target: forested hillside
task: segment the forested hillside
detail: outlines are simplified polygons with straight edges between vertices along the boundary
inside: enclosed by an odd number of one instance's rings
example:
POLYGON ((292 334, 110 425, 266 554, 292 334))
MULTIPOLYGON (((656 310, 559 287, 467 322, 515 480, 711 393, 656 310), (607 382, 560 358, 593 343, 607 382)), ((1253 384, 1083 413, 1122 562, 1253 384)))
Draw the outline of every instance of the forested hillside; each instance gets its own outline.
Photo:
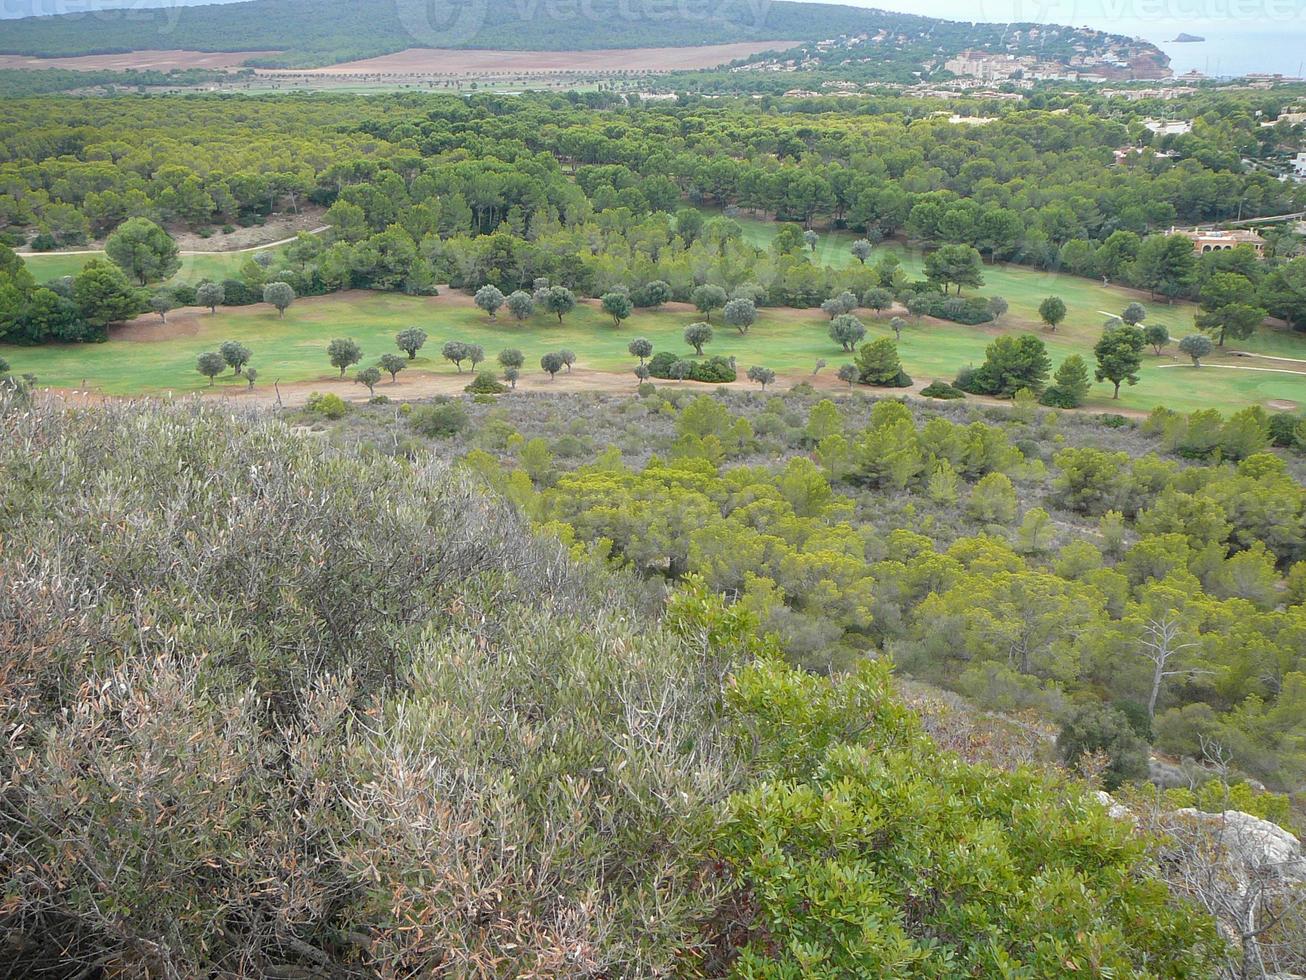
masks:
POLYGON ((891 694, 885 664, 864 660, 850 675, 826 679, 786 666, 744 603, 727 607, 700 582, 681 580, 666 603, 621 573, 576 566, 470 477, 435 460, 331 449, 276 422, 191 406, 110 405, 79 411, 0 392, 0 730, 3 903, 0 921, 9 968, 20 975, 303 976, 812 976, 888 975, 1209 976, 1226 955, 1209 918, 1170 895, 1142 841, 1076 784, 1028 770, 1007 773, 942 752, 891 694))
POLYGON ((1213 745, 1234 771, 1292 793, 1306 785, 1306 508, 1300 458, 1276 456, 1268 416, 1253 408, 1226 419, 1211 411, 1185 416, 1159 409, 1145 424, 1040 411, 1028 400, 1011 411, 960 406, 910 407, 894 400, 826 399, 809 389, 782 396, 703 395, 672 385, 640 397, 590 397, 581 413, 571 397, 520 396, 465 412, 455 403, 405 416, 388 407, 358 409, 334 423, 311 410, 303 418, 334 430, 345 440, 399 453, 431 439, 442 448, 454 440, 472 466, 543 526, 592 553, 658 581, 694 575, 754 613, 794 662, 818 671, 845 670, 872 649, 891 654, 901 668, 999 711, 1030 711, 1057 723, 1085 704, 1103 707, 1115 721, 1109 786, 1148 776, 1147 744, 1173 759, 1201 760, 1213 745), (1164 666, 1148 658, 1159 633, 1164 666))
POLYGON ((1151 65, 1164 66, 1165 56, 1151 45, 1083 29, 1030 24, 963 23, 880 10, 825 3, 797 3, 784 0, 763 4, 734 0, 709 4, 668 6, 601 0, 580 5, 484 0, 443 9, 420 0, 363 0, 346 4, 323 0, 252 0, 240 3, 110 11, 4 21, 0 53, 53 56, 111 53, 155 48, 255 52, 246 64, 264 67, 303 67, 372 57, 412 47, 566 51, 630 47, 692 46, 744 41, 817 41, 845 36, 868 44, 858 77, 910 81, 922 68, 939 68, 945 59, 972 47, 1068 60, 1089 45, 1095 51, 1103 43, 1142 53, 1151 65))
MULTIPOLYGON (((706 282, 733 292, 747 286, 761 304, 815 306, 850 289, 859 301, 872 289, 885 289, 902 302, 924 289, 934 310, 967 323, 992 317, 960 302, 946 308, 943 291, 982 283, 981 258, 1125 282, 1165 298, 1202 298, 1214 335, 1247 336, 1266 312, 1306 326, 1306 261, 1286 225, 1263 262, 1248 247, 1196 257, 1189 241, 1164 234, 1171 225, 1292 211, 1306 205, 1306 188, 1242 166, 1233 147, 1241 140, 1266 138, 1255 113, 1281 110, 1271 96, 1222 97, 1205 110, 1191 134, 1163 139, 1166 156, 1139 154, 1127 165, 1113 165, 1114 147, 1155 142, 1135 113, 1109 118, 1085 103, 1065 112, 1012 110, 985 127, 960 127, 932 114, 945 102, 912 99, 814 100, 760 108, 751 100, 706 100, 632 107, 598 94, 566 97, 199 99, 187 97, 9 101, 0 112, 0 241, 44 249, 80 246, 138 218, 209 235, 220 225, 251 224, 306 202, 327 207, 328 238, 300 242, 281 269, 250 265, 227 286, 227 302, 247 302, 274 273, 303 296, 351 287, 422 292, 438 281, 476 288, 488 281, 507 294, 546 277, 584 296, 665 281, 678 301, 706 282), (812 225, 846 226, 871 245, 894 237, 934 251, 918 283, 890 262, 824 270, 799 228, 786 230, 765 250, 750 245, 736 221, 672 217, 684 203, 812 225)), ((28 283, 3 312, 24 322, 0 324, 0 335, 27 342, 101 334, 61 322, 74 314, 28 283)))
POLYGON ((344 4, 332 0, 252 0, 242 3, 98 12, 93 19, 81 14, 4 21, 0 52, 56 56, 161 48, 212 51, 282 51, 280 55, 252 59, 254 65, 295 67, 365 58, 413 47, 555 50, 696 45, 748 40, 825 38, 845 32, 887 29, 916 35, 938 27, 941 37, 960 36, 961 26, 916 16, 830 4, 776 2, 760 6, 737 0, 691 8, 656 8, 605 0, 584 4, 584 12, 561 5, 516 3, 512 0, 483 0, 442 11, 415 0, 361 0, 344 4))

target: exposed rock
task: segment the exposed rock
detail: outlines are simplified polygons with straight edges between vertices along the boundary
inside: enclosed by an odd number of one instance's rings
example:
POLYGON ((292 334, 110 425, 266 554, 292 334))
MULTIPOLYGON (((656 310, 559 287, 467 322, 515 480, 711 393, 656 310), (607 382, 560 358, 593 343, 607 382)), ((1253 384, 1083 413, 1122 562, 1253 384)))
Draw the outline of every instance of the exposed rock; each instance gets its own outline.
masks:
POLYGON ((1208 813, 1191 808, 1175 810, 1173 817, 1205 828, 1223 847, 1230 859, 1240 864, 1249 874, 1272 875, 1290 883, 1306 883, 1306 854, 1301 843, 1293 834, 1273 823, 1241 811, 1230 810, 1219 813, 1208 813))
POLYGON ((1106 809, 1109 816, 1115 819, 1134 821, 1134 817, 1129 809, 1115 800, 1110 794, 1099 789, 1095 795, 1106 809))

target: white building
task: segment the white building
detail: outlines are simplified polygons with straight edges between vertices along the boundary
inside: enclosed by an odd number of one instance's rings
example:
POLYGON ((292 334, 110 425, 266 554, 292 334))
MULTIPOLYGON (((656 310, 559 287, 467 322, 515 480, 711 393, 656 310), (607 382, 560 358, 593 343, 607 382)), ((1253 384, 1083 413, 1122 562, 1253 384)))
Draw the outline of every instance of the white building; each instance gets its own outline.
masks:
POLYGON ((1160 136, 1186 134, 1192 132, 1192 123, 1186 120, 1160 120, 1148 118, 1144 122, 1144 126, 1153 133, 1160 136))
POLYGON ((1295 176, 1299 179, 1306 179, 1306 151, 1298 152, 1292 163, 1293 169, 1295 176))

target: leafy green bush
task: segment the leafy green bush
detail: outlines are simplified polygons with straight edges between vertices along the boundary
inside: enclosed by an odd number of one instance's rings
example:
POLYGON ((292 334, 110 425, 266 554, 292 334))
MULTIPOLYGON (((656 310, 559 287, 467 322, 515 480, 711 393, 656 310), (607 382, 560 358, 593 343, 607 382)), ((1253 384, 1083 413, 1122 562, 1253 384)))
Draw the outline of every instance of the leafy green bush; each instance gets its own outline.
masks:
POLYGON ((245 284, 242 280, 234 279, 224 279, 221 284, 223 288, 223 304, 230 306, 252 305, 262 301, 262 288, 255 289, 245 284))
POLYGON ((418 433, 429 438, 449 438, 457 434, 467 427, 468 420, 466 411, 459 402, 446 399, 416 408, 409 418, 409 425, 418 433))
POLYGON ((692 366, 685 379, 707 383, 725 383, 737 380, 737 370, 729 358, 714 356, 702 359, 682 358, 671 352, 664 351, 654 354, 648 363, 649 374, 653 377, 663 379, 674 379, 673 367, 676 362, 686 360, 692 366))
POLYGON ((965 399, 965 392, 946 381, 935 380, 920 391, 921 396, 944 400, 965 399))
POLYGON ((312 392, 306 402, 306 410, 333 420, 340 419, 349 412, 349 405, 339 396, 333 393, 324 393, 312 392))
POLYGON ((945 296, 941 293, 930 290, 918 292, 921 314, 967 325, 976 325, 993 321, 995 317, 987 299, 977 296, 964 297, 945 296))
POLYGON ((1148 746, 1135 731, 1128 717, 1115 707, 1099 703, 1085 703, 1074 707, 1063 720, 1057 742, 1058 751, 1062 759, 1074 765, 1087 753, 1104 753, 1107 759, 1104 781, 1107 789, 1114 789, 1126 781, 1143 777, 1148 773, 1148 746))
POLYGON ((486 394, 491 395, 502 394, 508 390, 508 386, 500 382, 492 371, 481 371, 471 383, 465 386, 464 390, 473 394, 486 394))
POLYGON ((826 977, 1059 976, 1086 974, 1177 976, 1205 974, 1220 946, 1209 920, 1170 902, 1163 886, 1139 873, 1144 845, 1095 802, 1066 794, 1066 786, 1028 771, 1002 773, 941 754, 893 700, 886 665, 864 661, 847 679, 830 681, 764 661, 740 671, 729 695, 743 735, 760 747, 763 781, 731 797, 716 846, 733 867, 754 917, 734 969, 736 976, 761 978, 826 977))
POLYGON ((1306 428, 1302 428, 1306 421, 1300 416, 1285 412, 1269 415, 1269 429, 1272 445, 1283 448, 1306 448, 1301 439, 1302 434, 1306 434, 1306 428))

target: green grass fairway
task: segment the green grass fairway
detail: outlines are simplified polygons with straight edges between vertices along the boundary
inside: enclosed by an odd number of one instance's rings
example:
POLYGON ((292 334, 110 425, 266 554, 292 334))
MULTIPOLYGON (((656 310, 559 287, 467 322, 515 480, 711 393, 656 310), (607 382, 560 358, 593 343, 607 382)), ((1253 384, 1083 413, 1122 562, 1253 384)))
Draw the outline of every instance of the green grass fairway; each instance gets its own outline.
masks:
MULTIPOLYGON (((103 344, 0 348, 15 371, 35 374, 40 385, 74 388, 84 382, 109 394, 200 390, 208 384, 194 369, 197 355, 233 338, 251 347, 263 383, 319 380, 336 376, 324 352, 332 337, 351 337, 362 345, 367 366, 394 349, 393 334, 408 326, 421 326, 431 337, 412 369, 453 374, 455 369, 438 353, 443 342, 454 339, 482 344, 490 360, 503 347, 519 347, 527 357, 526 372, 537 373, 540 355, 565 346, 576 352, 580 367, 626 372, 636 363, 625 350, 632 337, 647 336, 657 349, 690 353, 681 336, 684 326, 701 317, 683 308, 637 313, 617 329, 593 302, 580 305, 560 326, 555 318, 540 313, 522 325, 505 316, 492 322, 462 294, 420 299, 392 293, 351 292, 295 301, 283 321, 268 305, 222 309, 215 315, 193 310, 173 312, 167 328, 153 328, 163 339, 115 339, 103 344)), ((1095 385, 1091 407, 1149 409, 1161 403, 1183 411, 1212 406, 1227 411, 1272 400, 1306 403, 1306 375, 1159 366, 1183 363, 1178 357, 1147 354, 1138 386, 1124 388, 1119 402, 1111 401, 1109 385, 1095 385)), ((809 375, 818 359, 828 361, 827 376, 849 359, 827 336, 827 318, 817 310, 766 309, 747 337, 718 323, 708 353, 737 357, 741 374, 755 363, 789 375, 809 375)), ((918 381, 953 377, 959 367, 982 360, 985 346, 1000 332, 1022 329, 1014 319, 1002 328, 976 328, 930 321, 906 328, 900 346, 905 367, 918 381)), ((1090 353, 1076 330, 1044 335, 1056 363, 1070 352, 1090 353)), ((862 310, 872 337, 889 334, 886 318, 876 320, 862 310)), ((220 384, 242 384, 228 375, 220 384)), ((139 325, 125 332, 140 337, 139 325)))
MULTIPOLYGON (((1043 299, 1058 295, 1066 304, 1069 313, 1057 331, 1092 348, 1109 314, 1119 313, 1128 303, 1138 301, 1148 310, 1147 323, 1164 323, 1175 340, 1195 330, 1193 319, 1198 307, 1189 301, 1170 303, 1150 301, 1147 294, 1123 287, 1104 286, 1098 281, 1062 273, 1047 272, 1013 264, 984 265, 984 283, 978 290, 966 290, 963 295, 1001 296, 1009 302, 1008 323, 1042 329, 1037 310, 1043 299)), ((1306 336, 1265 327, 1249 339, 1229 342, 1231 348, 1272 355, 1306 359, 1306 336)), ((860 235, 847 231, 823 231, 812 258, 816 264, 839 267, 857 262, 848 249, 860 235)), ((923 256, 891 242, 877 247, 866 263, 873 265, 884 252, 894 252, 901 259, 903 269, 914 278, 923 278, 923 256)), ((772 221, 737 217, 747 240, 760 247, 768 247, 779 226, 772 221)))
MULTIPOLYGON (((217 281, 226 278, 239 278, 239 269, 263 249, 180 255, 181 268, 169 281, 195 283, 205 278, 217 281)), ((105 258, 103 251, 89 254, 49 253, 23 255, 24 263, 38 282, 44 282, 66 276, 76 275, 91 258, 105 258)))

